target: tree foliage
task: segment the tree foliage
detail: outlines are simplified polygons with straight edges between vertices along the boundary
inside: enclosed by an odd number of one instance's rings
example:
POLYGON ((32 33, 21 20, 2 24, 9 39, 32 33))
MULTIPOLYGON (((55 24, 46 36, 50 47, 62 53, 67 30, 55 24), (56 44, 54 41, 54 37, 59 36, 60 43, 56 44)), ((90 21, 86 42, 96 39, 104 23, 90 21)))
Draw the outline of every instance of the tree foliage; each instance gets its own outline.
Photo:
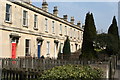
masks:
MULTIPOLYGON (((101 33, 103 34, 98 34, 95 40, 95 49, 99 51, 103 51, 101 52, 105 51, 107 53, 106 47, 108 47, 113 50, 116 51, 115 47, 117 47, 115 46, 119 44, 116 44, 116 40, 113 38, 114 37, 109 34, 101 33), (114 44, 113 45, 113 43, 114 43, 114 44)), ((112 55, 110 52, 109 55, 112 55)))
POLYGON ((91 13, 87 13, 86 16, 84 29, 83 38, 82 51, 82 55, 81 56, 85 58, 90 59, 95 57, 95 53, 94 49, 93 42, 96 36, 96 29, 94 21, 93 14, 91 13))
POLYGON ((113 46, 107 46, 107 49, 108 53, 114 54, 118 54, 119 48, 119 36, 117 22, 115 17, 114 15, 112 22, 112 23, 109 28, 108 30, 108 34, 112 37, 110 40, 113 40, 114 38, 115 42, 109 44, 113 44, 113 46))
POLYGON ((67 37, 64 43, 63 50, 63 54, 64 56, 69 57, 71 55, 70 42, 69 37, 67 37))

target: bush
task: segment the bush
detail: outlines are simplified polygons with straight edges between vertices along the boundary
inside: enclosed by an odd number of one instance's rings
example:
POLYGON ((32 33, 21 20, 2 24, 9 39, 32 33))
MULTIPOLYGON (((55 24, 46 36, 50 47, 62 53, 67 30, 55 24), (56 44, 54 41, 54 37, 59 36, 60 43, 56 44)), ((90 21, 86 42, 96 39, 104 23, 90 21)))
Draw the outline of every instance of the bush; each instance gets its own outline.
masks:
POLYGON ((41 80, 96 80, 94 79, 98 80, 97 79, 102 77, 102 71, 100 69, 96 68, 91 68, 90 66, 86 66, 74 65, 65 65, 61 66, 58 66, 53 68, 49 70, 44 71, 40 78, 38 79, 41 80))

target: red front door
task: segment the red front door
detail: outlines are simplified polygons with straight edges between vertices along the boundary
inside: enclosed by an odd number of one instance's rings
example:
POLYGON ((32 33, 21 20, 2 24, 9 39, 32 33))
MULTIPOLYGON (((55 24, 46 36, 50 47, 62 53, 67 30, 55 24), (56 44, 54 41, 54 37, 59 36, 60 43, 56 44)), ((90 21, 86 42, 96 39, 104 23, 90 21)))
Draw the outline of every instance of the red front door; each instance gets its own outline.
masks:
POLYGON ((12 42, 12 59, 15 59, 16 57, 16 42, 12 42))

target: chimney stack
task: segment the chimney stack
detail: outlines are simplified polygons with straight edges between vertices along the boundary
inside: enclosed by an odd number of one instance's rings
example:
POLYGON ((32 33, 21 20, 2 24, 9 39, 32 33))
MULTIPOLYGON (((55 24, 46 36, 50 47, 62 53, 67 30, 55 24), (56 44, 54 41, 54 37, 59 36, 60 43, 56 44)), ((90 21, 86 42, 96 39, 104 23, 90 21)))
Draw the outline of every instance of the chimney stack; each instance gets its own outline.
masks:
POLYGON ((82 22, 78 21, 77 26, 79 26, 80 28, 81 23, 82 22))
POLYGON ((74 24, 74 17, 71 17, 71 23, 74 24))
POLYGON ((63 15, 63 19, 67 21, 68 17, 67 15, 63 15))
POLYGON ((47 12, 48 10, 48 5, 46 1, 44 0, 43 0, 42 7, 43 10, 47 12))
POLYGON ((57 16, 58 16, 58 11, 57 6, 55 6, 53 12, 54 15, 57 16))

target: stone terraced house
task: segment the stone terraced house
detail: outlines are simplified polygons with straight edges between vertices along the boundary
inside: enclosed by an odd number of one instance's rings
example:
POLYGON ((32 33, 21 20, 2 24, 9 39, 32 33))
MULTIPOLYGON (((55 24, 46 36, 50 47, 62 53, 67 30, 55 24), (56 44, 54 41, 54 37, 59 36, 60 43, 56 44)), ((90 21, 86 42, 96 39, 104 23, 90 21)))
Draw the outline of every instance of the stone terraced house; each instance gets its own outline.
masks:
POLYGON ((63 19, 58 16, 58 11, 57 6, 54 7, 53 12, 54 13, 49 13, 48 10, 48 5, 46 1, 43 1, 42 4, 42 8, 39 8, 33 5, 32 4, 30 0, 6 0, 1 0, 0 3, 0 57, 3 58, 13 58, 29 56, 36 57, 40 58, 42 55, 45 57, 55 58, 56 59, 58 55, 59 50, 62 55, 62 49, 64 45, 64 41, 65 41, 67 36, 68 36, 70 40, 71 49, 72 53, 81 48, 83 36, 83 29, 82 29, 80 21, 79 20, 77 24, 74 24, 74 16, 73 18, 72 16, 70 21, 68 21, 68 17, 67 15, 63 15, 63 19))

